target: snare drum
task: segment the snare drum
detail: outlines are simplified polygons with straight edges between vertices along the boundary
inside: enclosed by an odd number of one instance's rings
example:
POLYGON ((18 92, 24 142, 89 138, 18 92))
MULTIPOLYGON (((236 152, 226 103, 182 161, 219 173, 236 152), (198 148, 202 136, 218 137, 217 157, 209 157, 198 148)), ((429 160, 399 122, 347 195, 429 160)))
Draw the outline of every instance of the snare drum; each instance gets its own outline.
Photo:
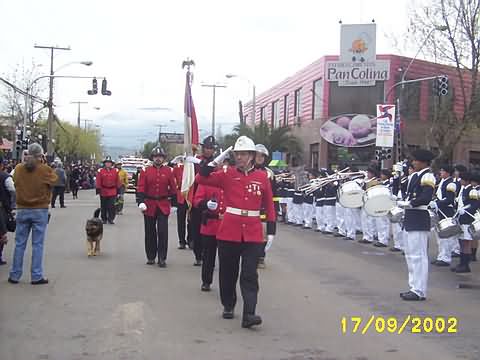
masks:
POLYGON ((365 212, 369 215, 374 217, 378 217, 385 216, 394 208, 396 203, 392 196, 387 186, 381 185, 376 185, 366 190, 363 196, 363 200, 365 212))

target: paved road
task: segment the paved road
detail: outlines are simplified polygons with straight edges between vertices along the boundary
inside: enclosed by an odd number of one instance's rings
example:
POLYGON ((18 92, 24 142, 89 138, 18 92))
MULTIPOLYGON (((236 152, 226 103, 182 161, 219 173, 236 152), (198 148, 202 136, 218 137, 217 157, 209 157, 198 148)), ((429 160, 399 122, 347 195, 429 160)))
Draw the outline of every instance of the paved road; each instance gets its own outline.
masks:
MULTIPOLYGON (((46 273, 50 280, 50 285, 33 287, 29 283, 28 271, 19 285, 7 284, 8 267, 0 267, 0 360, 141 359, 253 359, 291 360, 456 359, 480 359, 479 345, 480 333, 479 290, 456 289, 460 277, 445 269, 434 269, 430 276, 429 300, 421 303, 404 303, 397 294, 406 289, 406 267, 402 255, 284 225, 279 225, 279 234, 269 256, 267 269, 261 271, 261 292, 258 311, 264 318, 264 325, 255 330, 241 329, 239 316, 233 320, 221 320, 217 284, 211 293, 200 292, 199 269, 192 266, 193 257, 190 251, 176 250, 175 218, 170 221, 170 249, 167 269, 146 266, 143 245, 143 223, 130 195, 124 215, 118 218, 116 226, 106 226, 101 256, 92 259, 86 256, 84 225, 86 218, 90 217, 98 201, 92 192, 80 192, 80 200, 67 202, 68 209, 53 209, 45 255, 46 273), (362 316, 366 318, 372 315, 403 319, 408 315, 431 316, 457 316, 458 334, 412 334, 407 330, 401 335, 388 333, 342 334, 340 324, 342 316, 362 316)), ((6 257, 10 263, 12 242, 8 246, 6 257)), ((477 273, 480 268, 476 263, 473 267, 477 273)))

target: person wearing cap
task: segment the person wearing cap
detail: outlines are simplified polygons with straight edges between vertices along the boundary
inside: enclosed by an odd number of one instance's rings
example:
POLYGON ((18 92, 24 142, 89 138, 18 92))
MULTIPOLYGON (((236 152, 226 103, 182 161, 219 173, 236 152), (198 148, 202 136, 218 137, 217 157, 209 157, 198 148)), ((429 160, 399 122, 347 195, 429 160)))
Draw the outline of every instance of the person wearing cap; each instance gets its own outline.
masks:
MULTIPOLYGON (((336 219, 338 184, 337 180, 332 183, 327 183, 324 194, 323 203, 324 208, 323 211, 325 218, 325 229, 324 233, 328 234, 332 234, 337 223, 338 219, 336 219)), ((333 170, 327 170, 327 175, 333 175, 333 170)))
MULTIPOLYGON (((360 243, 369 244, 373 243, 374 239, 377 234, 378 229, 377 226, 376 218, 372 216, 368 215, 363 207, 361 213, 362 234, 362 238, 358 242, 360 243)), ((364 182, 363 187, 365 191, 374 186, 379 185, 378 176, 378 170, 372 166, 367 169, 367 176, 364 182)))
MULTIPOLYGON (((471 182, 473 189, 477 191, 478 199, 476 199, 480 202, 480 172, 477 170, 472 172, 471 181, 471 182)), ((477 260, 477 255, 476 257, 478 246, 478 239, 474 239, 471 243, 471 261, 476 262, 477 260)), ((477 204, 479 209, 480 207, 480 203, 478 203, 477 204)))
MULTIPOLYGON (((375 223, 377 234, 378 241, 374 242, 374 246, 379 247, 387 247, 389 242, 390 234, 390 219, 385 215, 383 216, 379 216, 375 217, 375 223)), ((379 183, 387 188, 392 192, 392 172, 387 169, 381 169, 380 174, 379 183)))
MULTIPOLYGON (((398 199, 402 200, 406 194, 407 187, 410 173, 413 173, 413 169, 407 161, 401 163, 394 169, 395 173, 392 183, 392 194, 398 201, 398 199)), ((404 245, 403 236, 404 238, 404 232, 402 228, 402 224, 399 222, 395 222, 397 223, 392 223, 392 233, 393 245, 390 249, 390 251, 395 252, 399 252, 403 251, 404 245)))
MULTIPOLYGON (((317 232, 324 232, 326 227, 326 216, 324 213, 324 206, 325 190, 325 186, 319 188, 314 192, 315 202, 315 218, 317 226, 315 230, 317 232)), ((325 178, 326 174, 324 169, 322 169, 319 174, 319 178, 325 178)))
MULTIPOLYGON (((456 203, 463 189, 462 183, 461 180, 461 174, 469 172, 468 171, 468 170, 464 165, 460 164, 456 164, 453 168, 453 178, 456 185, 457 190, 456 193, 456 203)), ((455 245, 453 247, 451 255, 452 258, 459 258, 461 250, 460 249, 460 243, 458 240, 455 245)))
MULTIPOLYGON (((267 148, 262 144, 255 144, 256 151, 255 164, 255 168, 262 171, 265 171, 270 182, 272 190, 274 205, 275 206, 276 198, 278 203, 278 198, 275 197, 277 190, 275 179, 275 175, 271 169, 266 166, 266 162, 269 156, 269 152, 267 148)), ((266 258, 265 246, 259 259, 258 266, 260 268, 265 268, 265 256, 266 258)), ((264 209, 262 209, 260 217, 261 217, 262 222, 266 223, 266 214, 264 209)), ((266 242, 263 244, 266 245, 266 242)))
MULTIPOLYGON (((448 165, 441 165, 439 173, 440 177, 440 181, 437 187, 436 194, 436 199, 431 201, 429 207, 436 212, 440 220, 453 217, 455 212, 454 205, 455 207, 455 195, 457 191, 456 183, 452 177, 453 169, 448 165)), ((451 254, 453 247, 458 241, 458 236, 455 235, 447 238, 440 238, 437 233, 438 256, 431 263, 432 265, 445 267, 450 266, 452 258, 451 254)))
POLYGON ((8 280, 9 283, 17 284, 21 278, 23 273, 23 266, 24 254, 30 233, 32 231, 32 250, 31 273, 31 283, 35 285, 48 284, 48 279, 44 277, 43 268, 43 251, 47 225, 49 216, 48 212, 52 193, 51 189, 56 182, 58 178, 53 169, 49 166, 45 164, 43 149, 39 143, 33 143, 28 146, 28 153, 24 162, 17 165, 13 177, 16 190, 16 220, 15 247, 13 255, 13 261, 8 280))
POLYGON ((406 200, 399 201, 397 205, 405 209, 404 221, 403 225, 405 230, 405 254, 408 270, 408 282, 410 287, 409 291, 400 293, 400 297, 406 301, 420 301, 426 299, 428 278, 428 239, 431 227, 431 221, 428 206, 432 200, 435 188, 436 180, 429 167, 434 155, 430 151, 422 149, 417 149, 412 154, 412 164, 415 171, 412 176, 407 187, 406 200))
MULTIPOLYGON (((457 200, 457 212, 460 216, 458 218, 462 231, 458 237, 460 246, 460 260, 459 264, 451 269, 453 272, 460 273, 470 273, 471 271, 469 264, 472 256, 472 237, 468 230, 469 227, 474 220, 473 216, 479 207, 479 194, 477 190, 475 190, 472 184, 472 174, 469 172, 460 173, 462 189, 457 200)), ((479 179, 475 177, 475 181, 480 181, 479 179)))
POLYGON ((104 224, 108 223, 110 224, 114 224, 114 220, 116 215, 115 202, 117 195, 122 184, 118 175, 118 170, 113 167, 113 161, 110 156, 106 156, 103 162, 104 167, 98 170, 96 178, 96 194, 100 196, 101 214, 101 218, 104 224))
POLYGON ((267 218, 267 244, 265 249, 268 250, 273 242, 276 229, 276 218, 270 181, 265 171, 255 169, 254 162, 257 150, 253 141, 245 136, 240 136, 234 146, 236 165, 214 172, 214 168, 209 166, 206 160, 202 162, 199 173, 196 177, 196 181, 200 184, 219 187, 224 190, 225 204, 225 213, 217 232, 219 261, 220 297, 224 309, 222 317, 231 320, 234 316, 234 310, 236 303, 236 284, 240 271, 240 287, 244 303, 243 310, 242 327, 247 328, 261 324, 262 320, 260 316, 256 315, 256 309, 259 286, 258 279, 257 264, 264 247, 263 227, 260 217, 260 211, 264 208, 267 218))
MULTIPOLYGON (((190 217, 188 225, 189 247, 193 249, 195 260, 193 266, 202 266, 202 256, 203 252, 202 241, 202 237, 200 232, 201 224, 202 210, 194 206, 190 211, 190 217)), ((202 146, 202 154, 196 158, 201 161, 210 162, 214 159, 214 155, 217 148, 217 144, 214 136, 210 135, 205 138, 200 145, 202 146)), ((193 191, 191 195, 192 199, 195 197, 195 194, 198 184, 194 182, 193 191)), ((199 169, 198 164, 195 168, 195 172, 198 173, 199 169)))
POLYGON ((145 248, 147 260, 147 265, 154 265, 158 256, 158 266, 162 268, 167 267, 166 263, 168 247, 168 219, 171 209, 171 203, 170 199, 175 195, 177 187, 174 175, 172 169, 164 164, 166 156, 165 152, 160 147, 156 147, 151 151, 150 159, 154 164, 145 168, 139 175, 137 191, 137 200, 138 206, 144 216, 145 234, 145 248))

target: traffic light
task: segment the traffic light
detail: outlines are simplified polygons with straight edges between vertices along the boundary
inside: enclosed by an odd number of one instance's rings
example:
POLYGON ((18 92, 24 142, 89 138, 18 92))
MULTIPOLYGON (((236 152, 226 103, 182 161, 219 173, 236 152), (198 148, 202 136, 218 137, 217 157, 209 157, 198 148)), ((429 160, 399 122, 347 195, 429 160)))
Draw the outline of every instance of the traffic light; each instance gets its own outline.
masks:
POLYGON ((93 78, 92 83, 92 89, 87 91, 87 94, 90 95, 96 95, 98 92, 98 88, 97 79, 95 78, 93 78))
POLYGON ((101 91, 102 95, 105 95, 110 96, 112 94, 111 91, 107 90, 107 80, 104 78, 102 81, 102 86, 101 91))
POLYGON ((445 96, 447 95, 449 90, 448 87, 449 87, 448 80, 448 76, 444 75, 441 76, 436 78, 436 87, 437 95, 440 96, 445 96))
POLYGON ((388 149, 376 149, 375 152, 375 160, 380 161, 384 160, 388 160, 392 158, 392 149, 390 148, 386 148, 388 149))
POLYGON ((375 149, 375 160, 380 161, 382 160, 382 150, 377 149, 376 151, 375 149))
POLYGON ((21 131, 17 133, 16 141, 15 146, 16 151, 19 152, 22 150, 22 145, 23 131, 21 131))
POLYGON ((385 152, 385 159, 389 160, 390 159, 392 158, 392 149, 386 149, 385 152))

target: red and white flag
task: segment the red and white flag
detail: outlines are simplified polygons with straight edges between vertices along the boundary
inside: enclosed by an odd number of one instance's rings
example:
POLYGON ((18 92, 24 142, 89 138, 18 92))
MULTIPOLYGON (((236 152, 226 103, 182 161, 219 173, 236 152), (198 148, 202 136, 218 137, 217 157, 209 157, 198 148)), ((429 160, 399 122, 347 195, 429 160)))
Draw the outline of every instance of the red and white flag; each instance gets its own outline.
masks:
MULTIPOLYGON (((187 71, 186 76, 185 96, 184 111, 185 115, 184 120, 184 142, 185 152, 188 157, 193 155, 192 145, 199 145, 199 140, 198 127, 196 115, 191 92, 191 75, 190 71, 187 71)), ((181 189, 182 194, 187 200, 188 196, 188 193, 194 182, 195 174, 194 164, 190 162, 185 161, 184 164, 181 189)))

